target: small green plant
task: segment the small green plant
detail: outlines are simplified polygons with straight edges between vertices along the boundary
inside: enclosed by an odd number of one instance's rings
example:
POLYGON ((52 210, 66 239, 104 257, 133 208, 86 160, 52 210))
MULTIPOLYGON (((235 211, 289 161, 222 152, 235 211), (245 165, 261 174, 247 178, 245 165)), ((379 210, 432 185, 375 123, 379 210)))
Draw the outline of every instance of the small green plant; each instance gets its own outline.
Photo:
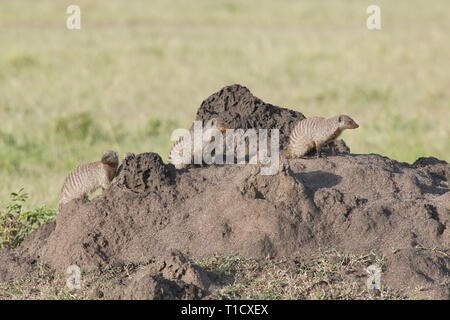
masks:
POLYGON ((53 220, 56 214, 54 210, 49 209, 44 206, 37 208, 31 211, 24 211, 23 208, 24 204, 28 198, 28 194, 24 192, 22 187, 18 192, 14 192, 10 194, 11 200, 5 207, 6 208, 0 210, 0 248, 15 248, 22 242, 29 233, 40 226, 44 223, 53 220))

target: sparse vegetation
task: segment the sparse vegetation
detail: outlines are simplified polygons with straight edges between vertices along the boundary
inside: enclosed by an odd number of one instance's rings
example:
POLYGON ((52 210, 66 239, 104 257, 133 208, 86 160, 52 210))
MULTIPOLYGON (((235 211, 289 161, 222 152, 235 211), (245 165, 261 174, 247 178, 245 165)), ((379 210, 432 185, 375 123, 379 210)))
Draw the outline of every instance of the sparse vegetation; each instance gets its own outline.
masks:
MULTIPOLYGON (((307 258, 286 258, 258 261, 254 259, 244 258, 238 255, 215 255, 196 262, 206 270, 215 273, 220 279, 217 290, 213 294, 213 299, 311 299, 315 300, 332 299, 415 299, 416 292, 398 292, 383 284, 381 290, 367 290, 366 285, 367 274, 364 269, 382 259, 371 253, 364 255, 356 255, 331 250, 320 251, 307 258)), ((71 291, 66 285, 66 275, 59 274, 44 264, 37 263, 33 272, 23 280, 0 284, 0 299, 101 299, 108 298, 105 293, 120 281, 124 281, 145 265, 141 263, 132 263, 117 267, 107 267, 82 272, 82 290, 71 291)))
POLYGON ((10 193, 11 201, 5 207, 0 209, 0 248, 15 248, 23 241, 28 234, 39 227, 44 223, 50 221, 55 218, 56 212, 43 206, 42 206, 33 210, 24 210, 24 205, 29 196, 21 189, 17 192, 10 193))
POLYGON ((70 290, 66 283, 67 279, 67 275, 61 274, 41 263, 37 263, 33 272, 24 279, 20 281, 15 280, 8 283, 0 283, 0 300, 12 299, 15 300, 19 299, 23 300, 32 299, 59 300, 103 299, 105 290, 111 287, 113 280, 119 277, 127 277, 139 268, 140 264, 128 264, 118 267, 107 267, 100 269, 91 270, 82 272, 81 277, 81 290, 70 290))
POLYGON ((216 272, 222 276, 223 286, 213 294, 215 299, 316 299, 410 299, 414 297, 411 293, 400 293, 383 285, 380 290, 367 290, 366 285, 367 274, 365 270, 369 265, 378 263, 382 258, 374 254, 358 255, 339 252, 335 250, 317 252, 307 258, 270 260, 258 261, 254 259, 246 259, 237 255, 215 256, 198 261, 199 265, 203 266, 206 270, 216 272))

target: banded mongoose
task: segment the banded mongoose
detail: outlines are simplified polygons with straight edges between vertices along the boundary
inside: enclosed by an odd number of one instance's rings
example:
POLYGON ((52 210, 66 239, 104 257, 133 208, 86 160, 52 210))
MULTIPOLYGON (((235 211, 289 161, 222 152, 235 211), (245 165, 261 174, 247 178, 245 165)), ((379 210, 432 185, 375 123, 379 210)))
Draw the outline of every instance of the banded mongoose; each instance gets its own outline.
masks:
POLYGON ((317 157, 320 157, 321 146, 325 144, 329 145, 333 155, 335 154, 335 139, 341 134, 344 129, 354 129, 360 127, 357 123, 347 115, 337 115, 329 118, 315 117, 307 118, 299 121, 295 126, 290 136, 288 150, 288 154, 291 158, 300 157, 305 155, 314 148, 317 153, 317 157))
POLYGON ((118 163, 118 154, 114 151, 109 150, 104 152, 100 161, 82 164, 77 167, 68 175, 63 184, 59 201, 59 205, 61 206, 74 199, 88 197, 88 195, 96 190, 100 187, 104 190, 108 188, 116 174, 118 163))
MULTIPOLYGON (((169 153, 168 159, 168 163, 173 164, 177 169, 181 169, 185 168, 190 164, 194 164, 195 151, 199 152, 203 152, 206 145, 213 141, 213 139, 207 140, 202 138, 202 144, 201 149, 194 149, 194 125, 192 125, 188 133, 178 138, 173 145, 169 153), (190 159, 183 159, 183 151, 189 141, 190 138, 191 144, 191 154, 190 159)), ((217 129, 222 132, 228 129, 225 125, 219 118, 213 118, 208 121, 203 129, 203 133, 209 129, 217 129)))

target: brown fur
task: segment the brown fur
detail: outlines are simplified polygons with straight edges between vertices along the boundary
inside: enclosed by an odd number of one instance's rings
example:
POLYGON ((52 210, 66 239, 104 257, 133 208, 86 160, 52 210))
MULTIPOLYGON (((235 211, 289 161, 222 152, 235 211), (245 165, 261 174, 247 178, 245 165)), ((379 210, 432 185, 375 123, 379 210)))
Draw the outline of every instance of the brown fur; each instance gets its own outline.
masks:
POLYGON ((108 188, 116 173, 118 162, 117 153, 114 151, 105 151, 102 157, 101 161, 83 164, 74 169, 66 178, 61 189, 59 204, 62 205, 74 199, 81 198, 87 198, 89 194, 101 187, 103 190, 108 188))
POLYGON ((290 158, 303 157, 314 148, 316 149, 317 157, 320 157, 321 146, 329 144, 333 154, 334 154, 335 141, 344 129, 354 129, 359 127, 353 119, 345 115, 338 115, 330 118, 314 117, 301 120, 297 123, 290 135, 290 139, 287 153, 290 158))

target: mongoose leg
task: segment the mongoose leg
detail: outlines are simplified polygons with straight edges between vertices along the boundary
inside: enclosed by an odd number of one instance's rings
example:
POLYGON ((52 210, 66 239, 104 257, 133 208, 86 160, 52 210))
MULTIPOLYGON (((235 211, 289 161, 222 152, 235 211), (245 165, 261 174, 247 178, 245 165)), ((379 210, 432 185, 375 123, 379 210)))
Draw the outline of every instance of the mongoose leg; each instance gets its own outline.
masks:
POLYGON ((317 155, 317 158, 320 158, 321 156, 321 151, 320 153, 321 147, 321 145, 317 142, 315 142, 316 151, 317 155))
POLYGON ((346 129, 354 129, 360 127, 348 115, 337 115, 329 118, 317 117, 312 117, 303 119, 297 122, 289 136, 289 141, 288 152, 294 157, 301 157, 307 154, 311 154, 314 158, 314 145, 317 158, 328 155, 328 152, 323 155, 321 153, 321 145, 324 144, 328 145, 333 156, 337 154, 336 149, 335 139, 338 138, 342 131, 346 129))
POLYGON ((332 141, 330 141, 329 144, 328 143, 331 153, 331 155, 334 156, 336 155, 336 145, 334 140, 332 141))

